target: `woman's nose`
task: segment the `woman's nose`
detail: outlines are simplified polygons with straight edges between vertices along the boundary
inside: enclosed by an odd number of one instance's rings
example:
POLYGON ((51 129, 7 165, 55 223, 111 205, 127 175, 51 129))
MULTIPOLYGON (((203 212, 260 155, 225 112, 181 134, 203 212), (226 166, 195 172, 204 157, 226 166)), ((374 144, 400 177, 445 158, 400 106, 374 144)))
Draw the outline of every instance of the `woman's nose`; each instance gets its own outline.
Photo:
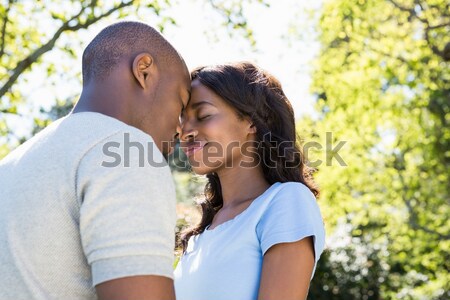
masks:
POLYGON ((182 122, 180 128, 180 140, 183 141, 193 140, 198 135, 198 131, 194 128, 187 122, 182 122))

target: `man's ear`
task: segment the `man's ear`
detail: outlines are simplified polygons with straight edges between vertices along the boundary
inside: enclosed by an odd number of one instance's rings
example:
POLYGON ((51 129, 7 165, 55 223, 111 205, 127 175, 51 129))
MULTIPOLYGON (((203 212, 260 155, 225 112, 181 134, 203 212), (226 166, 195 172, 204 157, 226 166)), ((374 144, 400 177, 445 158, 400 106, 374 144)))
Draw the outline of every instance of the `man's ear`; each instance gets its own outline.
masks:
POLYGON ((147 89, 149 84, 148 78, 152 76, 155 71, 155 65, 153 57, 148 53, 141 53, 134 58, 132 68, 133 74, 141 87, 144 89, 147 89))

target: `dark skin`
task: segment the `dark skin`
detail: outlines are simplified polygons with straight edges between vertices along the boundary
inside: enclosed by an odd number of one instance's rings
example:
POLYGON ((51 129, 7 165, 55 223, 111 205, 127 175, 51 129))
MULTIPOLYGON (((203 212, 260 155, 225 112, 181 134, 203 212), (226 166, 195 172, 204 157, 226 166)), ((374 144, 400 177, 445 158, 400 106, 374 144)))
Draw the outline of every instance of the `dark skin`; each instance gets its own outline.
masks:
POLYGON ((159 66, 150 53, 141 53, 133 57, 124 57, 108 78, 101 81, 93 81, 84 86, 80 98, 72 112, 97 112, 117 119, 127 124, 142 130, 152 136, 161 152, 166 155, 170 150, 164 148, 164 142, 172 141, 180 125, 179 120, 180 113, 186 106, 190 96, 190 76, 186 66, 183 61, 166 66, 159 66))
MULTIPOLYGON (((234 109, 230 106, 219 96, 201 84, 198 80, 193 80, 192 85, 192 94, 189 104, 183 114, 181 138, 183 150, 188 153, 188 157, 191 163, 197 162, 192 169, 198 174, 204 174, 215 172, 219 177, 222 190, 223 206, 216 214, 208 230, 212 230, 221 224, 232 219, 245 210, 257 196, 261 195, 270 186, 266 180, 261 167, 247 168, 241 166, 238 162, 254 160, 239 153, 246 153, 242 150, 235 152, 233 156, 224 155, 217 160, 221 163, 205 163, 209 145, 213 142, 222 149, 227 149, 228 145, 237 141, 239 145, 245 145, 247 141, 255 140, 254 136, 256 129, 249 120, 239 120, 234 109), (189 151, 188 145, 189 140, 195 140, 205 147, 195 151, 189 151), (233 160, 238 161, 231 167, 224 167, 226 161, 233 160)), ((307 296, 311 277, 314 266, 314 250, 312 237, 307 237, 298 241, 290 243, 282 243, 272 246, 264 255, 258 299, 263 300, 304 300, 307 296)))
POLYGON ((147 275, 145 276, 138 276, 128 277, 107 281, 96 286, 97 294, 99 300, 141 300, 139 299, 148 300, 157 300, 166 299, 175 300, 175 295, 173 281, 168 278, 160 276, 147 275))
MULTIPOLYGON (((84 86, 81 96, 72 113, 87 112, 97 112, 117 119, 127 124, 142 130, 152 136, 160 150, 167 153, 171 149, 166 149, 163 142, 172 140, 179 126, 179 116, 182 110, 186 106, 189 99, 190 87, 190 77, 184 62, 180 61, 170 66, 158 66, 150 53, 141 53, 133 57, 125 57, 112 72, 109 77, 101 81, 93 81, 84 86)), ((163 299, 174 300, 175 296, 173 280, 167 277, 152 275, 143 275, 120 278, 104 282, 95 286, 99 300, 159 300, 163 299)))

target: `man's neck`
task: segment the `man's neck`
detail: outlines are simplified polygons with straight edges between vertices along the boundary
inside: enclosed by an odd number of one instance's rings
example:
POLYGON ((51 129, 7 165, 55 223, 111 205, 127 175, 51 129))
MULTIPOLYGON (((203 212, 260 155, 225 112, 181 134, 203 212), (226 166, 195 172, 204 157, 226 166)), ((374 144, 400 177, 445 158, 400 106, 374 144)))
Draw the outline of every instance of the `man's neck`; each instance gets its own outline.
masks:
POLYGON ((80 98, 74 107, 71 113, 90 112, 97 112, 117 119, 125 123, 129 124, 130 122, 127 117, 126 101, 121 99, 118 89, 114 88, 107 84, 101 85, 96 83, 94 87, 88 86, 84 87, 80 98))

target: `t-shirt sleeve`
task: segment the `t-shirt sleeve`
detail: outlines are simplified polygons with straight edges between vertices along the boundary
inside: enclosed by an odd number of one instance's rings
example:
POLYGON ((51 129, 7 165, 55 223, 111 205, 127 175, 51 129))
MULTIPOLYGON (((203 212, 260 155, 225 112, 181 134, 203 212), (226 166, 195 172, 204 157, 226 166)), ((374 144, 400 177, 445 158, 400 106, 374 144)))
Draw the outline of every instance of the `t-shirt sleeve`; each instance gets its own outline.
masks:
POLYGON ((301 183, 285 183, 277 193, 275 194, 261 218, 256 228, 263 254, 264 254, 274 245, 281 243, 295 242, 307 237, 313 237, 316 264, 324 248, 325 238, 324 225, 316 199, 309 189, 301 183))
POLYGON ((84 252, 92 271, 93 285, 118 278, 141 275, 155 275, 173 278, 173 265, 174 231, 176 219, 175 210, 175 190, 170 171, 163 157, 150 137, 143 133, 128 133, 120 132, 100 142, 89 150, 80 163, 77 174, 77 194, 80 204, 80 233, 84 252))

